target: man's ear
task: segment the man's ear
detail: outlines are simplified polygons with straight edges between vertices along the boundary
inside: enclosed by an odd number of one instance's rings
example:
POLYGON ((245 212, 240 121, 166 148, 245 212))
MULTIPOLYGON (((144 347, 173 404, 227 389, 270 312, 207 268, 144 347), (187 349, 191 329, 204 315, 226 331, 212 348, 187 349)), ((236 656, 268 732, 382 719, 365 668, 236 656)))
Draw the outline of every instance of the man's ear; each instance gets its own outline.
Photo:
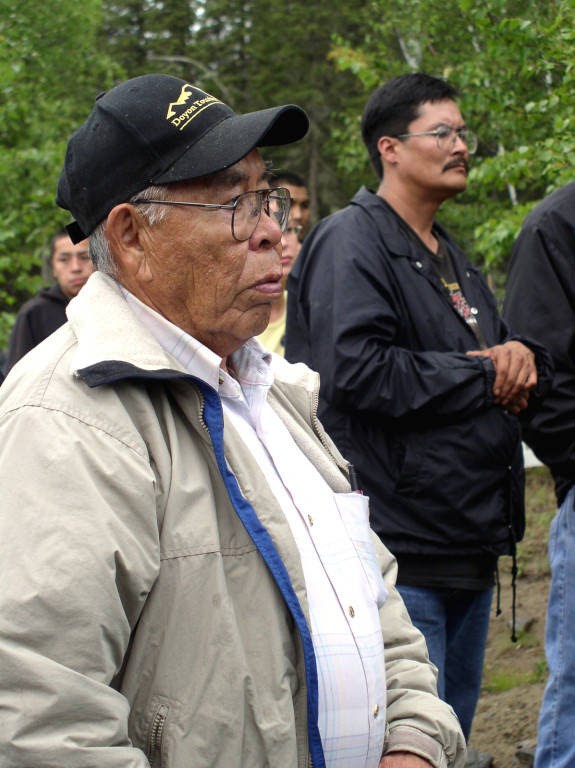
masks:
POLYGON ((142 218, 135 207, 128 203, 121 203, 113 208, 108 215, 106 223, 106 234, 119 275, 124 275, 129 278, 137 275, 145 266, 146 262, 143 244, 143 237, 144 231, 142 218))
POLYGON ((394 137, 383 136, 378 139, 377 146, 383 166, 388 163, 392 165, 398 163, 398 157, 397 150, 400 140, 394 137))

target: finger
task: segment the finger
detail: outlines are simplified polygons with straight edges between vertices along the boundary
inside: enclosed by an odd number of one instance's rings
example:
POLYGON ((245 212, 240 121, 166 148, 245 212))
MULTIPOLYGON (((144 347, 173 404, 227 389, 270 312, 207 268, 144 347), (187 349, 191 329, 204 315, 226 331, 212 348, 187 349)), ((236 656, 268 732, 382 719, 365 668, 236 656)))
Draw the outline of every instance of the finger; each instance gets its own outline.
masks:
POLYGON ((532 350, 519 342, 509 342, 509 346, 512 346, 515 354, 522 360, 522 368, 520 374, 524 376, 523 388, 532 389, 537 383, 537 371, 535 361, 535 356, 532 350))
POLYGON ((490 356, 494 364, 496 375, 493 386, 493 392, 495 400, 503 402, 507 399, 509 390, 509 378, 510 352, 503 345, 499 345, 490 349, 490 356))
POLYGON ((538 378, 537 375, 537 370, 534 364, 528 368, 528 372, 524 386, 527 389, 532 389, 536 387, 538 378))
POLYGON ((525 346, 519 343, 511 342, 504 345, 507 363, 506 370, 506 378, 499 394, 503 402, 510 402, 523 390, 527 388, 532 388, 533 374, 535 374, 535 384, 536 382, 536 372, 533 359, 532 354, 525 346))

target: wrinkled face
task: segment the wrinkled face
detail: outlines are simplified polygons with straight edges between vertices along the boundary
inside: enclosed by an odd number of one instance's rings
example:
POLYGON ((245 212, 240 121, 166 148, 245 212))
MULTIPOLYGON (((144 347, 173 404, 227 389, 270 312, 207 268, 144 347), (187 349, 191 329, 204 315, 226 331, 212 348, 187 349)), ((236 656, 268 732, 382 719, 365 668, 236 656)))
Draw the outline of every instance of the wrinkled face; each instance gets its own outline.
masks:
POLYGON ((55 240, 51 260, 52 272, 62 291, 69 298, 75 297, 87 280, 94 269, 88 250, 88 239, 74 245, 67 236, 63 235, 55 240))
POLYGON ((309 226, 310 202, 308 192, 306 186, 296 186, 282 182, 278 183, 289 190, 291 199, 290 218, 294 220, 296 224, 302 225, 304 234, 309 226))
MULTIPOLYGON (((264 207, 259 221, 249 241, 239 242, 231 235, 231 210, 167 206, 165 219, 152 227, 140 216, 140 239, 142 254, 136 270, 126 270, 122 261, 119 265, 119 280, 141 300, 224 358, 237 349, 249 338, 262 332, 268 324, 272 302, 282 294, 281 231, 276 219, 267 215, 264 207)), ((173 200, 225 204, 232 202, 237 195, 251 190, 269 188, 268 175, 257 149, 229 169, 212 176, 172 186, 169 197, 173 200)))
MULTIPOLYGON (((403 185, 408 185, 419 192, 424 192, 441 200, 446 199, 466 189, 469 163, 469 155, 466 144, 458 137, 454 143, 448 142, 446 148, 439 148, 436 136, 414 136, 397 141, 396 147, 399 175, 403 185)), ((463 127, 465 124, 457 104, 452 99, 436 102, 427 102, 421 105, 418 117, 410 123, 406 132, 413 133, 432 131, 441 125, 446 125, 457 129, 463 127)))
POLYGON ((292 268, 296 258, 301 248, 301 243, 299 239, 301 232, 301 226, 296 220, 292 218, 290 213, 290 217, 285 231, 282 235, 281 241, 282 249, 281 261, 282 269, 282 282, 285 287, 288 276, 292 268))

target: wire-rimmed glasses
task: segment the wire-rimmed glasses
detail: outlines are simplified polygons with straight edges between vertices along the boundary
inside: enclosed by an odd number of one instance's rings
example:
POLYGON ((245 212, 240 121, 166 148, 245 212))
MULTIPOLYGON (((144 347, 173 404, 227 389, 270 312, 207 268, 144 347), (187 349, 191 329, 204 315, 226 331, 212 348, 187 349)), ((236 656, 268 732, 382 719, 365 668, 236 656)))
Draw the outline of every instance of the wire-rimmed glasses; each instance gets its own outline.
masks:
POLYGON ((236 241, 246 241, 251 237, 257 226, 263 209, 267 215, 274 216, 283 234, 287 224, 291 203, 289 189, 279 187, 277 188, 252 190, 241 194, 228 203, 222 204, 182 201, 136 198, 131 201, 132 204, 152 204, 199 207, 210 209, 224 209, 232 211, 231 226, 232 235, 236 241))
POLYGON ((411 137, 424 136, 435 136, 437 141, 437 145, 440 150, 446 151, 451 149, 455 144, 458 137, 466 146, 469 154, 474 154, 477 149, 478 143, 477 135, 465 126, 459 128, 455 128, 446 124, 442 124, 435 129, 430 131, 412 132, 396 135, 396 138, 402 139, 411 137))

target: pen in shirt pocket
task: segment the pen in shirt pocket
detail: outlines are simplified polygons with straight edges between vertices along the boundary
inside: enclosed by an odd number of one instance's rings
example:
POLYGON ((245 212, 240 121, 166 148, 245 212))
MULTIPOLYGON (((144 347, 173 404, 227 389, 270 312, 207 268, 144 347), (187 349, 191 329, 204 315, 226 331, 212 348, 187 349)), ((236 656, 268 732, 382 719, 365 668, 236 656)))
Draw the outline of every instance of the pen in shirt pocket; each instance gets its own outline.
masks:
POLYGON ((359 487, 357 474, 354 466, 350 463, 348 463, 348 468, 349 480, 351 487, 351 491, 356 493, 363 494, 363 491, 359 487))

